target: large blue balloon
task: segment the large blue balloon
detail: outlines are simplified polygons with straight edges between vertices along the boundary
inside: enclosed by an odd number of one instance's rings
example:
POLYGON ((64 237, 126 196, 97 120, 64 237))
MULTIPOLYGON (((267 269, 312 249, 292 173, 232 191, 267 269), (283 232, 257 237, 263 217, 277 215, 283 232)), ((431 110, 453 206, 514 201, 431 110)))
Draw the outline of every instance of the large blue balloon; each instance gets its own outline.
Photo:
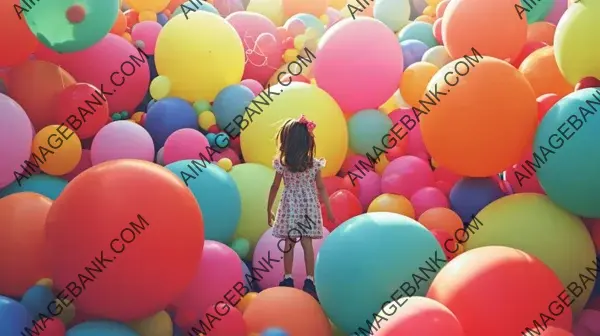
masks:
POLYGON ((533 149, 534 157, 539 155, 539 162, 533 162, 541 167, 536 169, 541 186, 551 200, 573 213, 587 218, 600 218, 600 208, 598 204, 598 195, 600 191, 600 124, 600 88, 589 88, 574 92, 562 99, 549 110, 537 128, 533 149))
POLYGON ((202 212, 204 224, 205 239, 217 241, 227 244, 230 242, 237 227, 241 214, 241 198, 236 184, 229 174, 219 167, 215 165, 199 159, 200 160, 184 160, 172 163, 165 167, 184 180, 194 195, 202 212))
MULTIPOLYGON (((25 328, 31 328, 32 324, 32 319, 27 310, 22 304, 10 298, 6 297, 0 295, 0 327, 1 335, 21 335, 25 328)), ((1 276, 10 276, 10 274, 4 274, 1 276)))
POLYGON ((454 185, 449 196, 451 207, 460 217, 463 223, 470 223, 473 216, 476 216, 484 207, 505 195, 497 182, 492 178, 463 178, 454 185))
POLYGON ((165 98, 152 104, 147 113, 144 126, 154 140, 155 148, 162 148, 166 140, 171 134, 180 129, 187 128, 198 129, 197 115, 192 105, 186 101, 179 98, 165 98))
POLYGON ((317 291, 322 306, 333 323, 348 334, 356 333, 358 327, 366 328, 365 320, 373 321, 373 315, 378 313, 385 302, 392 300, 391 295, 396 292, 395 298, 399 300, 400 295, 407 297, 411 295, 425 296, 434 277, 445 264, 444 252, 434 236, 423 225, 408 217, 394 213, 380 212, 361 214, 350 219, 331 232, 324 241, 317 256, 315 274, 317 291), (405 282, 414 287, 414 291, 406 288, 405 282), (418 275, 422 280, 416 279, 413 274, 418 275))
POLYGON ((43 174, 37 174, 25 179, 21 179, 21 187, 16 181, 2 189, 0 189, 0 198, 9 195, 20 192, 32 192, 40 194, 54 200, 57 198, 66 186, 68 182, 60 178, 43 174))
MULTIPOLYGON (((231 135, 235 135, 240 133, 239 127, 232 122, 235 117, 243 115, 245 112, 245 108, 249 106, 252 100, 255 96, 253 92, 247 87, 240 85, 230 85, 220 91, 215 98, 212 106, 212 110, 216 118, 217 124, 221 129, 225 129, 228 124, 232 124, 227 128, 231 135)), ((253 106, 251 108, 259 112, 261 111, 253 106)))
POLYGON ((139 336, 139 334, 127 326, 123 324, 115 322, 105 321, 95 321, 91 322, 86 322, 78 325, 72 328, 67 331, 66 336, 139 336))

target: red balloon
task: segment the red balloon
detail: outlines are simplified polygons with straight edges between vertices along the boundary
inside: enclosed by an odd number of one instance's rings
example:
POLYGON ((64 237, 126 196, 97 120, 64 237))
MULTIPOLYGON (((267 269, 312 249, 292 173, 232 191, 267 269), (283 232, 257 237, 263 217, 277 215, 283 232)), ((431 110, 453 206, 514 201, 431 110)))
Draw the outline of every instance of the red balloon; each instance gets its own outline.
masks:
POLYGON ((360 184, 355 182, 355 184, 352 183, 352 181, 348 175, 343 176, 343 184, 341 189, 343 189, 347 190, 351 192, 358 198, 360 194, 360 184))
POLYGON ((131 9, 126 11, 125 10, 124 14, 127 20, 127 24, 128 28, 132 28, 135 24, 139 23, 139 13, 131 9))
POLYGON ((0 13, 0 68, 4 67, 15 66, 26 60, 34 51, 38 44, 38 40, 30 30, 24 17, 24 12, 19 14, 13 9, 15 5, 21 5, 21 0, 8 0, 2 2, 2 9, 0 13))
POLYGON ((448 261, 452 260, 456 255, 450 251, 458 248, 455 241, 451 235, 451 234, 444 230, 434 229, 430 231, 434 237, 435 237, 443 251, 448 261), (448 240, 452 240, 447 245, 448 248, 446 248, 445 244, 448 240))
MULTIPOLYGON (((81 139, 91 138, 104 126, 109 115, 109 107, 105 97, 101 94, 99 89, 89 84, 83 83, 77 83, 66 88, 56 96, 54 103, 54 110, 55 124, 65 123, 66 126, 69 120, 77 120, 81 123, 78 129, 73 129, 81 139)), ((72 123, 75 127, 78 124, 72 123)))
POLYGON ((536 99, 538 104, 538 120, 541 121, 547 112, 561 99, 558 95, 551 93, 547 94, 545 94, 541 96, 536 99))
POLYGON ((575 87, 575 91, 587 88, 596 88, 600 87, 600 80, 594 77, 586 77, 579 81, 575 87))
POLYGON ((343 181, 344 180, 340 177, 336 176, 332 176, 324 178, 323 177, 323 182, 325 186, 326 190, 328 196, 330 196, 337 191, 341 189, 342 189, 343 181))
POLYGON ((358 198, 354 194, 347 190, 339 190, 329 197, 329 199, 333 213, 337 222, 336 223, 332 223, 327 220, 325 215, 324 217, 324 226, 331 232, 338 226, 347 220, 362 213, 362 206, 358 198))
POLYGON ((40 334, 40 336, 64 336, 66 331, 65 327, 63 323, 60 319, 52 319, 44 323, 45 328, 43 330, 40 334))
POLYGON ((522 49, 518 56, 513 60, 512 59, 511 63, 514 67, 518 68, 525 59, 526 58, 532 53, 538 49, 539 49, 548 45, 544 43, 539 41, 529 41, 523 45, 522 49))

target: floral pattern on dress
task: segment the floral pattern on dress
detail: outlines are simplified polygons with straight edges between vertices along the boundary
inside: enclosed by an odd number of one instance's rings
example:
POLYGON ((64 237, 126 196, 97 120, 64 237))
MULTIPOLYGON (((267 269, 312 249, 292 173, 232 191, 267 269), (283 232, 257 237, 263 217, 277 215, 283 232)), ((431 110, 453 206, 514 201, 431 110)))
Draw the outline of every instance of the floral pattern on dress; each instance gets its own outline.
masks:
POLYGON ((273 160, 273 166, 276 172, 283 175, 284 188, 275 218, 273 230, 273 236, 280 238, 291 238, 295 240, 302 237, 318 239, 323 237, 323 222, 319 200, 319 195, 316 183, 316 174, 319 174, 321 169, 325 167, 326 163, 325 159, 313 159, 313 165, 303 172, 290 172, 287 168, 283 166, 279 159, 273 160))

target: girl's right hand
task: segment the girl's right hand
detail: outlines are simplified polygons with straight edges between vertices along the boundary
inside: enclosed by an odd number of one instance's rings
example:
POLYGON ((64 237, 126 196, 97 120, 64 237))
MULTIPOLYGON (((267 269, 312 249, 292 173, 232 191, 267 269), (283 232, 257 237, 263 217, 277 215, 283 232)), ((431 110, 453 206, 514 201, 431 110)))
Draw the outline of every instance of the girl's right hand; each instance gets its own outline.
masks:
POLYGON ((333 224, 337 224, 337 221, 335 217, 332 212, 328 212, 327 215, 329 221, 333 224))
POLYGON ((268 224, 271 228, 273 225, 273 223, 275 219, 275 215, 271 212, 269 210, 268 215, 268 224))

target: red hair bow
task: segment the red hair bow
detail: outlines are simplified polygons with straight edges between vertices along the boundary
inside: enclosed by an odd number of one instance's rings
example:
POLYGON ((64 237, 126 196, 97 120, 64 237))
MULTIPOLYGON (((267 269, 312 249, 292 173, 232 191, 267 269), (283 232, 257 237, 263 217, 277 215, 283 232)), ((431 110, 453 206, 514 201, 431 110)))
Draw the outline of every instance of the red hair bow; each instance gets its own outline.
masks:
POLYGON ((298 120, 299 123, 304 124, 307 126, 309 132, 312 134, 314 129, 316 126, 317 125, 313 122, 309 120, 303 115, 302 114, 298 120))

